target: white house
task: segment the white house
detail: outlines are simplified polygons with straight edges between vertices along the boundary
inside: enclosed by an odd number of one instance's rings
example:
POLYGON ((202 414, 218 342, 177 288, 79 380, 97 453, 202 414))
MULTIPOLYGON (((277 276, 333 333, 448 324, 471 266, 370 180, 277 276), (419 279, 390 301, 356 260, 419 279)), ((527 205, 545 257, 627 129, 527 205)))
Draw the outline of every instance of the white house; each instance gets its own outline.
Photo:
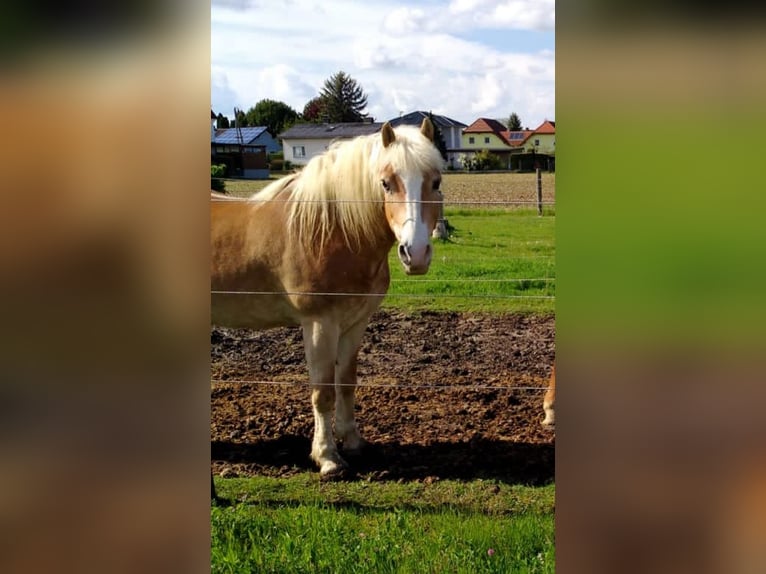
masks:
POLYGON ((300 166, 305 165, 311 158, 324 152, 334 140, 351 139, 361 135, 366 135, 378 132, 384 124, 371 122, 360 122, 358 123, 348 123, 322 124, 308 123, 296 124, 278 136, 282 143, 283 154, 285 162, 290 161, 293 165, 300 166))
MULTIPOLYGON (((459 157, 461 151, 462 132, 467 126, 466 124, 442 115, 435 114, 431 114, 431 119, 441 133, 445 144, 447 155, 446 161, 448 166, 458 169, 462 168, 459 157)), ((402 125, 410 125, 418 127, 421 125, 424 118, 429 117, 429 113, 422 111, 415 111, 390 120, 389 121, 393 128, 402 125)))

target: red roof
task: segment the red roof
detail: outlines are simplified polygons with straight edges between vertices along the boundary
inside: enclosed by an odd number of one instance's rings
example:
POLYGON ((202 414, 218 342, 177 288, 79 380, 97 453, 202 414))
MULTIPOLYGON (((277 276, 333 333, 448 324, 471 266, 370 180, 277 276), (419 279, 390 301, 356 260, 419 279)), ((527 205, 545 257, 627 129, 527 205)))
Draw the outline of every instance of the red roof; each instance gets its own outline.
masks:
POLYGON ((553 121, 545 120, 535 131, 535 133, 542 134, 555 134, 555 122, 553 121))
POLYGON ((497 120, 488 118, 479 118, 469 126, 463 130, 463 133, 492 133, 498 137, 504 144, 511 145, 509 140, 507 138, 507 131, 504 125, 497 120))
POLYGON ((523 145, 534 132, 535 131, 529 130, 523 130, 519 131, 504 131, 504 137, 512 147, 518 147, 523 145))
POLYGON ((485 133, 490 132, 498 134, 506 129, 502 123, 496 120, 487 118, 479 118, 469 126, 462 131, 465 133, 485 133))
POLYGON ((534 134, 555 134, 555 122, 546 120, 534 130, 509 131, 502 123, 497 120, 488 118, 479 118, 469 126, 463 130, 463 133, 493 133, 506 144, 512 147, 520 147, 534 134))

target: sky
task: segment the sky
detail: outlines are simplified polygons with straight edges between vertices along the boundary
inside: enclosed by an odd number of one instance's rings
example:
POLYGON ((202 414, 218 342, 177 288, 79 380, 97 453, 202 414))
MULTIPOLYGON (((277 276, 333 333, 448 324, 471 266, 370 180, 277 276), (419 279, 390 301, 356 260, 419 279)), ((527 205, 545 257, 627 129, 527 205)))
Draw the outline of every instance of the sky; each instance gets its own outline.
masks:
POLYGON ((523 127, 535 128, 546 119, 555 121, 555 0, 419 0, 402 2, 377 0, 211 0, 211 104, 213 111, 232 118, 234 106, 246 110, 265 98, 282 101, 300 113, 307 101, 318 95, 324 81, 341 69, 355 79, 369 97, 366 112, 380 122, 417 110, 429 111, 469 124, 481 117, 505 120, 513 111, 521 117, 523 127))

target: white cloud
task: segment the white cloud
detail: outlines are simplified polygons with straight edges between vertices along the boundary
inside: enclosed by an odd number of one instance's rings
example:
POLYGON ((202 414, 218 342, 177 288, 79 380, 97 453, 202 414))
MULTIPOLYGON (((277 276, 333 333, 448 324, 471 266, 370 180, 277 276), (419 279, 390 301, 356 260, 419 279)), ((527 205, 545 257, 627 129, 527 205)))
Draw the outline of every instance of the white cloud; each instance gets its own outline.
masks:
POLYGON ((532 51, 528 46, 529 32, 521 40, 511 31, 507 41, 495 33, 482 35, 481 28, 508 29, 552 26, 555 11, 550 0, 520 1, 458 0, 424 4, 397 4, 376 0, 360 3, 350 0, 325 0, 320 7, 315 0, 293 0, 292 5, 264 3, 256 10, 236 11, 213 4, 211 38, 213 108, 218 112, 217 98, 224 102, 236 99, 236 106, 246 109, 265 97, 283 101, 300 112, 304 104, 318 92, 325 79, 342 69, 358 81, 368 95, 368 112, 381 121, 418 109, 433 111, 469 124, 479 116, 503 118, 515 110, 526 124, 537 125, 545 118, 554 119, 554 49, 551 33, 540 40, 532 51), (483 36, 494 36, 495 43, 489 43, 483 36))
POLYGON ((211 106, 215 114, 222 113, 227 116, 233 116, 233 109, 237 104, 238 98, 236 93, 229 84, 228 76, 225 70, 220 68, 214 67, 211 74, 211 106))
POLYGON ((212 0, 211 3, 212 6, 218 6, 229 9, 242 11, 250 9, 256 7, 258 3, 257 0, 212 0))
POLYGON ((427 28, 428 24, 428 20, 424 11, 420 9, 407 7, 401 7, 395 9, 386 16, 383 22, 383 30, 387 33, 395 36, 411 34, 427 28))
POLYGON ((500 2, 493 0, 454 0, 449 4, 448 13, 453 17, 460 17, 462 25, 472 24, 477 27, 537 30, 553 30, 555 26, 555 0, 508 0, 500 2))

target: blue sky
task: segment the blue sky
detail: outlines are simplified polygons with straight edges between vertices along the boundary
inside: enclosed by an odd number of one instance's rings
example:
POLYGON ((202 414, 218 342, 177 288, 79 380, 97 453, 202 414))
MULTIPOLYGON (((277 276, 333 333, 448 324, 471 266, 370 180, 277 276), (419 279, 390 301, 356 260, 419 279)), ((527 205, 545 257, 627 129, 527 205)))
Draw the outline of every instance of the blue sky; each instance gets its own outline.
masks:
POLYGON ((358 81, 368 95, 367 112, 380 122, 414 110, 429 110, 469 124, 479 117, 506 118, 512 112, 519 114, 525 126, 534 128, 545 119, 555 119, 555 0, 458 0, 407 2, 335 0, 211 0, 211 102, 213 110, 231 117, 235 106, 246 110, 265 97, 282 101, 301 112, 305 103, 318 93, 325 79, 341 69, 358 81))

